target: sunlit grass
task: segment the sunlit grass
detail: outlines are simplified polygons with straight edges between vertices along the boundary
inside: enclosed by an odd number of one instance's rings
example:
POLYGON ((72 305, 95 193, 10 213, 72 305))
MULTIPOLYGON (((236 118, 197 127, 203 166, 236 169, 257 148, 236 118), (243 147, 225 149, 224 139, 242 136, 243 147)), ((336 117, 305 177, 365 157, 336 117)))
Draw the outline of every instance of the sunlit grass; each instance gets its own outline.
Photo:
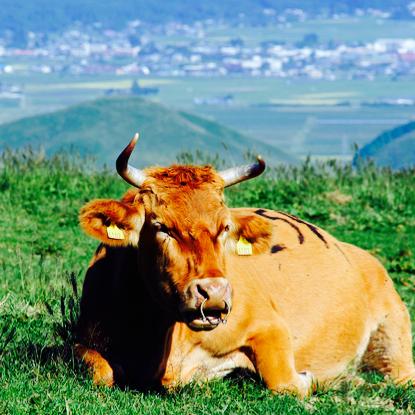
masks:
MULTIPOLYGON (((59 155, 51 159, 31 151, 4 154, 0 164, 0 414, 60 413, 73 414, 233 414, 237 413, 252 414, 354 413, 359 414, 408 413, 415 409, 415 390, 396 387, 384 382, 380 375, 364 375, 364 382, 360 384, 347 380, 339 384, 336 389, 320 390, 304 402, 289 396, 273 396, 257 381, 250 379, 235 379, 188 386, 174 393, 139 393, 135 391, 94 387, 84 368, 73 358, 71 350, 71 332, 77 309, 77 295, 82 285, 84 271, 97 243, 82 234, 77 225, 78 208, 93 198, 106 197, 118 198, 128 187, 114 173, 95 169, 91 162, 68 155, 59 155)), ((390 272, 414 319, 415 315, 414 279, 415 275, 415 178, 414 171, 394 172, 368 165, 356 170, 334 162, 314 164, 307 161, 298 167, 279 167, 268 171, 264 177, 231 188, 226 194, 230 206, 259 206, 289 211, 325 228, 339 238, 362 246, 380 258, 390 272)), ((221 163, 220 158, 188 155, 181 157, 188 161, 221 163)))

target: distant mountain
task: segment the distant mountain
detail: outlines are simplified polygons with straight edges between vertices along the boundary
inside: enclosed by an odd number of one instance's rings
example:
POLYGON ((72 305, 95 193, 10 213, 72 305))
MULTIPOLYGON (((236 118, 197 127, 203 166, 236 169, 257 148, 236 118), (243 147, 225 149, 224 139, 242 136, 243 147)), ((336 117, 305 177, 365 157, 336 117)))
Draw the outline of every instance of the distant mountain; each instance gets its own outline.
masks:
POLYGON ((271 146, 252 139, 217 123, 188 113, 169 110, 163 106, 138 98, 106 98, 85 103, 52 113, 26 118, 0 126, 0 150, 9 147, 14 148, 30 145, 36 148, 42 146, 49 155, 63 149, 74 149, 84 155, 92 155, 100 162, 113 166, 117 156, 136 131, 140 132, 141 138, 132 160, 140 167, 147 165, 165 165, 176 161, 176 156, 179 152, 200 150, 210 154, 219 153, 229 164, 242 162, 244 153, 248 150, 261 153, 268 162, 296 162, 295 158, 271 146))
POLYGON ((324 11, 331 13, 351 12, 357 8, 371 8, 387 10, 399 16, 406 17, 408 0, 300 0, 201 0, 171 0, 165 1, 153 0, 17 0, 2 0, 0 10, 0 30, 11 29, 15 31, 21 31, 22 35, 29 30, 46 32, 60 30, 77 21, 84 23, 102 22, 106 27, 118 28, 127 22, 136 19, 144 21, 161 23, 174 20, 185 22, 210 18, 217 19, 223 18, 231 20, 243 13, 247 21, 254 22, 264 18, 264 9, 273 9, 278 11, 288 8, 300 8, 312 14, 324 11))
POLYGON ((355 164, 359 158, 364 159, 370 159, 380 166, 388 166, 395 169, 407 168, 408 167, 415 167, 415 121, 412 121, 389 130, 382 133, 369 143, 359 150, 355 157, 354 162, 355 164))

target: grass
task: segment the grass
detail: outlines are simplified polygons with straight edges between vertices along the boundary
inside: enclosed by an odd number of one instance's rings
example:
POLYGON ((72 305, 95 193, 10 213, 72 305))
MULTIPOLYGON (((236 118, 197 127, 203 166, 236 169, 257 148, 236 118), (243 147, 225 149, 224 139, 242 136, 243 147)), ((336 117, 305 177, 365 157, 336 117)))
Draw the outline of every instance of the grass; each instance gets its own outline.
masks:
MULTIPOLYGON (((392 386, 376 374, 364 374, 365 382, 357 386, 351 381, 342 382, 337 388, 326 391, 319 390, 312 398, 300 401, 290 396, 273 396, 256 380, 239 378, 212 382, 201 386, 190 385, 175 393, 140 393, 136 391, 95 387, 84 367, 73 358, 70 347, 71 327, 76 316, 76 305, 85 269, 97 243, 81 233, 77 223, 78 210, 86 201, 101 197, 119 197, 128 187, 112 172, 94 169, 92 162, 63 154, 48 159, 37 153, 28 150, 19 152, 6 152, 0 161, 0 409, 0 414, 110 414, 268 414, 283 413, 302 414, 309 413, 322 414, 345 413, 361 414, 412 413, 415 409, 415 390, 392 386)), ((415 278, 415 219, 414 171, 393 172, 366 165, 355 171, 333 162, 327 162, 317 165, 306 162, 298 167, 281 167, 270 171, 262 178, 236 186, 227 192, 228 204, 232 206, 261 206, 289 211, 325 228, 341 239, 357 244, 377 255, 387 267, 415 320, 414 282, 415 278)))

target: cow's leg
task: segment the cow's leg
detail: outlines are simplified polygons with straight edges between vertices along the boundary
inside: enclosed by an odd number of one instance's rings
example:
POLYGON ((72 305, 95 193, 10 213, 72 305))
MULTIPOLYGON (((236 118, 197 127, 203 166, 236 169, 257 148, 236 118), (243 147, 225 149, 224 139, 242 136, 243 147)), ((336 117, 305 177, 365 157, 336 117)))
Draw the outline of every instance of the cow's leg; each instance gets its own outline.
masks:
POLYGON ((411 324, 409 314, 401 299, 400 299, 396 293, 390 306, 389 311, 384 320, 370 338, 369 344, 363 358, 363 367, 376 369, 388 377, 396 383, 404 385, 409 382, 415 387, 415 368, 413 362, 412 347, 411 324))
POLYGON ((106 359, 97 351, 86 347, 80 344, 76 344, 74 348, 76 354, 79 358, 83 360, 88 367, 92 371, 94 384, 100 385, 104 385, 110 387, 114 385, 114 373, 112 368, 106 359))
POLYGON ((271 324, 267 327, 263 328, 252 336, 249 342, 250 348, 253 354, 252 359, 256 370, 263 380, 268 388, 276 392, 290 392, 302 397, 306 396, 311 392, 312 378, 309 373, 298 373, 295 368, 293 347, 288 329, 283 321, 279 321, 275 324, 271 324))

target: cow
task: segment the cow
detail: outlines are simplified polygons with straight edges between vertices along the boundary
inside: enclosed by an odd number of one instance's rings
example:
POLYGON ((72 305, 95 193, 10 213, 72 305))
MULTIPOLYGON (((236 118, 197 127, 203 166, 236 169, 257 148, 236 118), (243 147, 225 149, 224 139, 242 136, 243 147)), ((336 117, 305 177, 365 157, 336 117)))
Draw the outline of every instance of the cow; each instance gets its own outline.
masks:
POLYGON ((326 384, 354 367, 376 369, 397 384, 415 383, 415 369, 413 365, 411 327, 408 312, 387 273, 377 259, 358 247, 339 241, 320 228, 291 214, 260 208, 228 208, 224 200, 224 188, 257 176, 265 170, 265 163, 260 157, 255 163, 219 172, 209 166, 174 165, 166 168, 156 167, 139 170, 128 163, 138 138, 137 134, 118 157, 116 165, 119 175, 132 186, 120 200, 105 199, 93 200, 81 209, 80 224, 86 233, 101 242, 88 268, 83 288, 75 349, 77 354, 91 369, 94 383, 108 385, 128 385, 142 390, 161 387, 170 389, 191 382, 223 377, 237 369, 254 371, 269 389, 275 392, 288 392, 303 398, 311 393, 316 384, 326 384))

